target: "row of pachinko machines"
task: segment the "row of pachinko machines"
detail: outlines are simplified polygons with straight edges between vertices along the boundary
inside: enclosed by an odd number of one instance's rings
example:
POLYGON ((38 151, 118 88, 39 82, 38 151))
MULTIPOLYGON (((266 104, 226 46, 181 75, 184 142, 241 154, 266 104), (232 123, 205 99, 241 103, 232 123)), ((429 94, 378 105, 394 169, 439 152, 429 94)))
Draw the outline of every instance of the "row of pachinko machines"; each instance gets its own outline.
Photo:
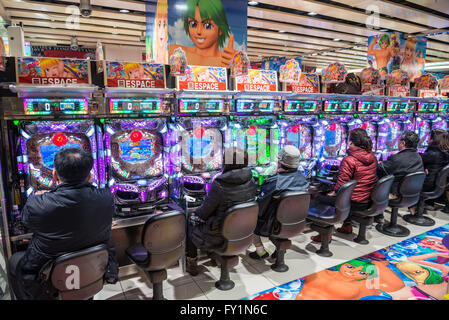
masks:
MULTIPOLYGON (((420 136, 419 149, 424 150, 428 143, 431 129, 447 129, 449 118, 449 103, 438 99, 376 97, 318 94, 314 95, 246 92, 200 92, 172 90, 148 90, 126 95, 122 92, 110 92, 100 98, 80 98, 81 92, 50 92, 46 98, 31 97, 3 99, 4 111, 4 149, 8 155, 8 174, 6 190, 12 190, 11 199, 20 211, 29 196, 40 190, 49 190, 55 186, 52 176, 54 155, 62 148, 78 147, 90 152, 96 161, 92 171, 92 183, 102 188, 110 188, 115 198, 117 216, 126 218, 163 210, 172 202, 193 208, 201 204, 212 181, 222 170, 224 153, 234 147, 246 150, 255 176, 263 178, 275 170, 278 150, 286 145, 295 145, 301 152, 301 168, 309 178, 335 180, 341 159, 346 155, 349 130, 360 127, 366 129, 372 139, 375 155, 382 160, 397 151, 399 137, 404 130, 415 130, 420 136)), ((11 234, 16 235, 27 231, 11 222, 11 234)))

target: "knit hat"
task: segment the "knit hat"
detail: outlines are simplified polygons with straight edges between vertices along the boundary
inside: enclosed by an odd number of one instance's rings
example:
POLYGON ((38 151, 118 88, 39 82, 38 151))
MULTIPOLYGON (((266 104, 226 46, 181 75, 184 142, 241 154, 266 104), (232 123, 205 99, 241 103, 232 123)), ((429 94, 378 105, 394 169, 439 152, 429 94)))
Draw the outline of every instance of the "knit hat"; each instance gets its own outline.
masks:
POLYGON ((300 156, 300 152, 298 148, 292 145, 288 145, 278 152, 278 159, 281 164, 286 167, 294 169, 298 168, 299 164, 300 156))

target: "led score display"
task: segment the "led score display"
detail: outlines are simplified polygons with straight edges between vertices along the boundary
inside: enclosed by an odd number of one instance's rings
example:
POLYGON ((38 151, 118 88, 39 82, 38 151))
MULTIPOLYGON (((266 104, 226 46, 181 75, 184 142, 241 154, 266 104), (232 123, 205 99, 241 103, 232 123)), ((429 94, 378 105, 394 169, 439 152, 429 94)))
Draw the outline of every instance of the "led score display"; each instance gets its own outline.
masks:
POLYGON ((237 112, 272 112, 274 111, 275 101, 273 100, 237 100, 237 112))
POLYGON ((441 103, 440 102, 438 111, 441 112, 449 112, 449 102, 443 102, 445 103, 441 103))
POLYGON ((289 101, 285 101, 284 110, 287 112, 317 112, 318 110, 318 102, 316 101, 295 101, 291 100, 289 101))
POLYGON ((412 105, 406 102, 399 102, 391 101, 393 102, 388 102, 387 107, 387 112, 397 112, 399 113, 412 111, 412 105))
POLYGON ((438 109, 438 103, 436 102, 429 103, 425 102, 420 102, 418 106, 418 112, 436 112, 438 109))
POLYGON ((56 113, 71 114, 75 115, 78 114, 88 114, 88 103, 86 99, 65 99, 61 101, 60 100, 40 99, 25 99, 24 101, 25 115, 48 115, 56 113))
POLYGON ((115 114, 143 113, 148 113, 157 114, 162 113, 161 105, 163 101, 160 99, 110 99, 110 113, 115 114))
POLYGON ((382 112, 383 110, 383 102, 377 101, 378 102, 370 101, 359 101, 358 106, 358 111, 361 112, 382 112))
POLYGON ((354 111, 353 110, 353 102, 351 101, 328 100, 327 100, 324 105, 324 111, 327 112, 344 112, 342 113, 354 111))
POLYGON ((179 103, 180 113, 196 113, 201 112, 214 113, 218 113, 223 112, 224 108, 224 100, 210 100, 188 99, 180 99, 179 103))

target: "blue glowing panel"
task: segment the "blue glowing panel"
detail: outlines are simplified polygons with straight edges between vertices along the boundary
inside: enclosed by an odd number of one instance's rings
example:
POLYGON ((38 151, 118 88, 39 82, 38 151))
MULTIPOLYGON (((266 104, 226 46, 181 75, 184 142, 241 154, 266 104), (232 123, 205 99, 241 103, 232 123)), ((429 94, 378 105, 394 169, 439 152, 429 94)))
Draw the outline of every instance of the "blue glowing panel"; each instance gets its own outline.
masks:
POLYGON ((121 158, 125 161, 133 163, 145 161, 149 160, 152 156, 152 140, 141 140, 136 142, 130 141, 121 141, 120 144, 121 154, 121 158))
POLYGON ((49 145, 41 145, 39 149, 42 157, 42 161, 43 161, 45 167, 50 169, 54 169, 54 158, 57 152, 62 149, 65 148, 82 148, 80 144, 76 143, 74 144, 67 144, 62 147, 54 145, 55 144, 49 145))
POLYGON ((199 158, 207 156, 211 153, 212 149, 212 138, 211 136, 200 138, 193 136, 194 137, 189 137, 187 143, 187 149, 188 147, 190 157, 199 158))

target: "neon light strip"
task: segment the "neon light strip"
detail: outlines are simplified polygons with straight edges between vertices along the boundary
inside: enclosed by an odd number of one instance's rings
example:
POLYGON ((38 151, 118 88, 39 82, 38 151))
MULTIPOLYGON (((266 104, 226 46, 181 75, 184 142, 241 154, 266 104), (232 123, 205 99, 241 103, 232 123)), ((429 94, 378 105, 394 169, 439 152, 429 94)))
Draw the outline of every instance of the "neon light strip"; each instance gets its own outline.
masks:
POLYGON ((180 112, 185 113, 196 113, 202 111, 203 111, 201 107, 204 103, 205 105, 204 111, 211 113, 218 113, 223 112, 224 108, 224 100, 210 100, 202 101, 199 99, 180 99, 179 104, 180 108, 180 112), (198 108, 192 109, 187 109, 189 104, 198 104, 198 108), (207 108, 208 104, 215 104, 215 107, 218 103, 218 108, 211 109, 207 108))
POLYGON ((304 111, 305 112, 316 112, 317 110, 317 101, 286 101, 285 106, 285 111, 290 112, 304 111))

